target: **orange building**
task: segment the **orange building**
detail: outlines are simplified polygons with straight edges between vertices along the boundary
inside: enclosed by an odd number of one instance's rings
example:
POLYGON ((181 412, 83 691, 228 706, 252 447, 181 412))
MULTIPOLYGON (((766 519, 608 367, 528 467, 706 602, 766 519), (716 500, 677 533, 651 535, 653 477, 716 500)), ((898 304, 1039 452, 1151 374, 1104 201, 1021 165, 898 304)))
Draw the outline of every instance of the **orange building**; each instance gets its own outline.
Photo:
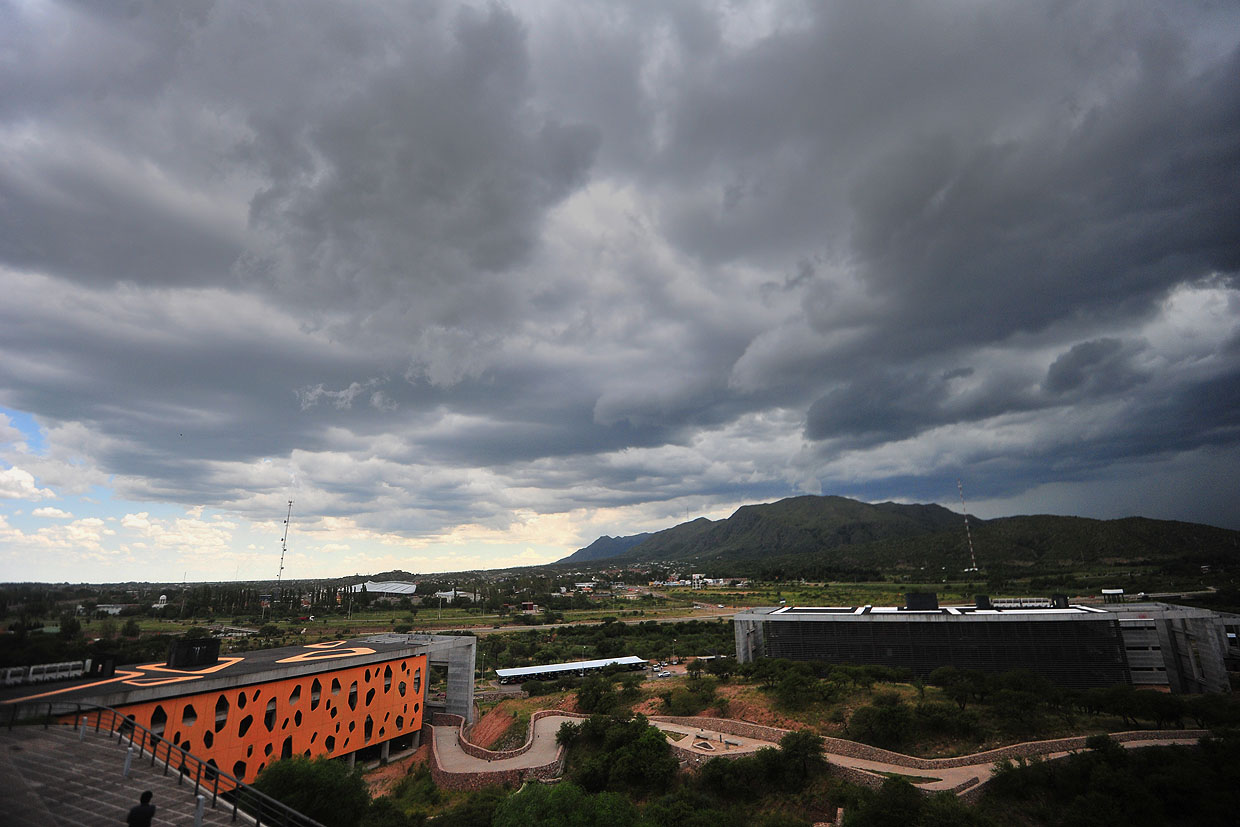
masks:
POLYGON ((382 635, 364 639, 319 643, 219 657, 217 644, 200 663, 170 666, 179 659, 170 654, 168 663, 117 668, 115 676, 101 680, 84 679, 52 690, 5 698, 9 701, 49 701, 111 707, 153 733, 247 783, 272 761, 294 756, 344 758, 353 763, 358 752, 366 750, 385 760, 392 745, 407 747, 419 745, 431 665, 446 667, 446 701, 443 708, 472 720, 475 638, 426 635, 382 635))

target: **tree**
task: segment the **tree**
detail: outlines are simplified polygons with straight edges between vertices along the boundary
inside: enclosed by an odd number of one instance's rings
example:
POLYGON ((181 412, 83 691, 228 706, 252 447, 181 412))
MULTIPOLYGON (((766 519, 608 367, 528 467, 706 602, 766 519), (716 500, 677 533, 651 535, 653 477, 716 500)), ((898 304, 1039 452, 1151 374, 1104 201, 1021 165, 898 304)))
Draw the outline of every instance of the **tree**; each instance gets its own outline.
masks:
POLYGON ((614 689, 612 679, 601 674, 587 678, 577 692, 577 705, 585 713, 609 713, 617 706, 619 699, 614 689))
POLYGON ((590 795, 574 784, 563 782, 554 786, 530 784, 508 798, 496 808, 492 822, 493 827, 529 827, 534 824, 543 827, 631 827, 639 823, 639 812, 631 802, 619 794, 606 792, 590 795))
POLYGON ((328 827, 354 827, 361 824, 370 804, 370 794, 361 773, 341 763, 322 758, 311 759, 295 757, 275 762, 264 769, 254 781, 254 788, 328 827))
POLYGON ((785 775, 795 789, 802 785, 824 766, 822 738, 811 732, 804 729, 788 733, 780 740, 779 745, 785 768, 785 775))
POLYGON ((60 636, 66 640, 70 640, 78 636, 81 631, 81 623, 73 614, 67 613, 60 618, 60 636))
POLYGON ((851 737, 876 746, 887 748, 896 748, 901 744, 910 727, 912 716, 907 706, 901 703, 886 705, 873 704, 859 707, 848 722, 848 731, 851 737))
POLYGON ((819 699, 822 695, 819 679, 802 671, 789 671, 780 678, 774 688, 775 695, 780 705, 789 710, 801 709, 819 699))

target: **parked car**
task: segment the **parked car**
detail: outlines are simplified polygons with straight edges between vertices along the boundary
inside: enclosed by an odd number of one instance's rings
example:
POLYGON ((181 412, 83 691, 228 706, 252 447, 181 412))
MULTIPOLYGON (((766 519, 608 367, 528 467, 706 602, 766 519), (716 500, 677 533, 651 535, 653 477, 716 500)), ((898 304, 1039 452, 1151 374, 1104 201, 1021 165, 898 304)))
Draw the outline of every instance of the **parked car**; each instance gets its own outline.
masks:
POLYGON ((658 676, 663 678, 670 677, 671 673, 669 671, 663 670, 665 671, 659 671, 658 676))

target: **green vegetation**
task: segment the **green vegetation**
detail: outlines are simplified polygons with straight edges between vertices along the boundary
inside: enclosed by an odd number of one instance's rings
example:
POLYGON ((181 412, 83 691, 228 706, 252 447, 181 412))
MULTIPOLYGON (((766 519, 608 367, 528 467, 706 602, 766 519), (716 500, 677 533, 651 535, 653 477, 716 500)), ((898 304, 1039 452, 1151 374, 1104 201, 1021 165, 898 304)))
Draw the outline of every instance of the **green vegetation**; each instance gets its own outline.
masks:
POLYGON ((736 759, 716 758, 705 763, 697 774, 677 773, 677 762, 664 736, 641 717, 595 715, 580 724, 565 724, 557 739, 571 747, 567 780, 551 789, 571 789, 562 795, 585 813, 584 822, 561 821, 564 802, 548 791, 538 792, 517 803, 531 792, 530 786, 514 796, 497 811, 495 825, 580 823, 656 827, 740 827, 744 825, 804 825, 834 810, 824 803, 830 786, 820 740, 810 732, 792 732, 775 747, 736 759), (510 814, 526 820, 507 820, 510 814))
POLYGON ((488 669, 498 666, 502 668, 631 655, 636 655, 648 660, 669 660, 674 652, 681 656, 692 654, 735 654, 735 641, 732 623, 725 619, 663 623, 649 621, 633 624, 620 623, 614 618, 605 618, 603 623, 527 630, 522 632, 500 635, 489 635, 479 639, 479 656, 488 669))
POLYGON ((624 796, 610 792, 590 794, 572 783, 562 783, 554 786, 528 785, 502 803, 496 810, 491 824, 495 827, 530 827, 535 824, 541 827, 622 827, 639 824, 637 808, 624 796))
POLYGON ((1240 808, 1240 739, 1235 734, 1205 740, 1197 747, 1152 747, 1128 751, 1106 737, 1091 740, 1092 750, 1052 762, 1001 765, 988 785, 977 810, 994 824, 1043 825, 1050 827, 1085 824, 1108 825, 1232 825, 1240 808))
POLYGON ((350 769, 343 763, 322 758, 311 760, 300 756, 275 762, 263 769, 252 785, 255 789, 320 822, 326 827, 354 827, 361 824, 371 804, 370 796, 361 772, 350 769))

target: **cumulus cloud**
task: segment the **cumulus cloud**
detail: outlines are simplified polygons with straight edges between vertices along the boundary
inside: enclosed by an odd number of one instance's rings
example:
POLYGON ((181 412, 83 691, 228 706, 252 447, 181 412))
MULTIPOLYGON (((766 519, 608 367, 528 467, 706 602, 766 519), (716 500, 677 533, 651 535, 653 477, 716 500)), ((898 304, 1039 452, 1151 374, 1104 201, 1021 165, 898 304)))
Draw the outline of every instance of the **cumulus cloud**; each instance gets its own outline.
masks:
POLYGON ((35 509, 31 512, 33 516, 42 518, 55 519, 73 519, 72 513, 53 507, 41 507, 35 509))
POLYGON ((54 492, 46 488, 39 488, 36 484, 34 476, 27 471, 17 467, 12 467, 0 470, 0 497, 12 499, 29 500, 36 500, 54 497, 54 492))

